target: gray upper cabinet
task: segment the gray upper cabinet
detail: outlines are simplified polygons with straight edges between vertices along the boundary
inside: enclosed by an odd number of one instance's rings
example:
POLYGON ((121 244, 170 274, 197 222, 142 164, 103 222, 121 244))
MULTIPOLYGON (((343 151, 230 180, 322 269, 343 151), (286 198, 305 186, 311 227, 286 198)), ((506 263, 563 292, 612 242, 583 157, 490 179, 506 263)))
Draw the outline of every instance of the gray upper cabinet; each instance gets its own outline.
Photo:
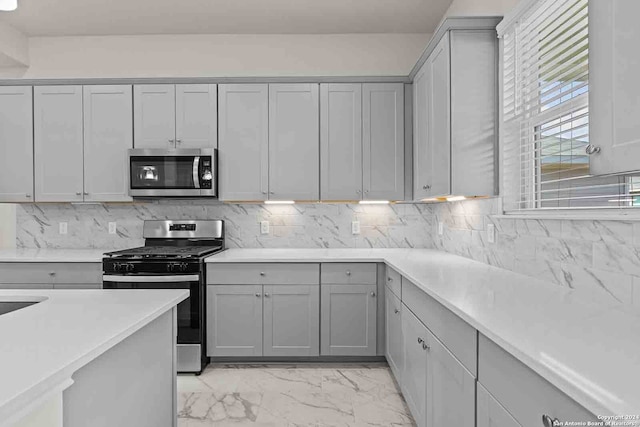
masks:
POLYGON ((0 87, 0 149, 1 157, 5 160, 0 168, 0 202, 33 202, 33 131, 32 88, 25 86, 0 87))
POLYGON ((479 382, 477 385, 477 427, 522 427, 508 412, 505 408, 500 405, 479 382))
POLYGON ((176 130, 176 94, 174 85, 134 85, 134 144, 136 148, 149 148, 170 149, 175 148, 176 130))
POLYGON ((321 124, 321 200, 361 200, 363 184, 362 129, 362 84, 320 84, 321 124))
POLYGON ((225 201, 242 200, 266 200, 268 196, 269 144, 269 135, 268 84, 224 84, 219 86, 219 179, 220 199, 225 201))
POLYGON ((128 173, 127 150, 133 147, 132 89, 130 85, 114 86, 84 86, 83 91, 84 100, 83 104, 84 114, 84 200, 100 202, 106 201, 119 202, 132 200, 128 195, 128 173))
POLYGON ((262 356, 262 327, 263 305, 262 285, 219 285, 207 287, 207 356, 262 356))
POLYGON ((404 200, 404 84, 321 84, 321 200, 404 200))
POLYGON ((360 284, 321 284, 321 354, 335 356, 375 356, 377 352, 377 286, 360 284))
POLYGON ((217 90, 215 84, 180 84, 175 86, 176 98, 176 148, 182 149, 195 148, 217 148, 217 90))
POLYGON ((451 194, 451 134, 450 95, 451 91, 450 68, 450 51, 449 34, 447 33, 438 44, 426 63, 429 68, 429 96, 427 100, 429 104, 428 134, 431 160, 430 164, 431 170, 430 177, 431 181, 425 184, 430 197, 444 196, 451 194))
POLYGON ((78 202, 83 200, 83 127, 82 86, 36 86, 34 90, 34 136, 35 166, 35 200, 42 202, 52 201, 59 202, 78 202))
POLYGON ((363 200, 404 200, 404 83, 390 83, 388 84, 363 84, 363 200))
POLYGON ((638 102, 640 65, 640 54, 638 54, 638 40, 640 40, 640 28, 637 21, 640 11, 640 2, 633 0, 594 0, 589 2, 589 26, 588 30, 589 46, 589 121, 590 143, 601 148, 600 152, 590 157, 590 173, 595 174, 604 174, 633 171, 637 170, 640 156, 640 103, 638 102))
POLYGON ((319 355, 319 285, 264 285, 263 290, 264 297, 263 350, 263 356, 301 356, 310 357, 319 355))
POLYGON ((497 127, 497 39, 495 29, 479 30, 460 30, 449 30, 437 43, 416 75, 413 88, 414 124, 414 199, 419 200, 454 195, 479 196, 495 194, 497 127))
POLYGON ((271 84, 269 88, 269 200, 319 200, 319 84, 271 84))

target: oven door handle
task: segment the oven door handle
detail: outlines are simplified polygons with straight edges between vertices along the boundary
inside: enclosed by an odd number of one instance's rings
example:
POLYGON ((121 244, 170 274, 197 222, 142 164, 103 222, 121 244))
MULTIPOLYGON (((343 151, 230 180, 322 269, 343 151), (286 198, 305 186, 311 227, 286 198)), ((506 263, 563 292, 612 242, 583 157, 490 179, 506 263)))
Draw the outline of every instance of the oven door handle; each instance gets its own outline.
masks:
POLYGON ((193 176, 194 186, 197 189, 201 188, 200 187, 199 166, 200 160, 200 156, 195 156, 194 158, 192 172, 193 176))
POLYGON ((156 276, 141 276, 133 275, 129 276, 113 275, 103 275, 103 282, 119 282, 142 283, 154 283, 187 282, 200 281, 200 276, 195 274, 193 275, 178 275, 156 276))

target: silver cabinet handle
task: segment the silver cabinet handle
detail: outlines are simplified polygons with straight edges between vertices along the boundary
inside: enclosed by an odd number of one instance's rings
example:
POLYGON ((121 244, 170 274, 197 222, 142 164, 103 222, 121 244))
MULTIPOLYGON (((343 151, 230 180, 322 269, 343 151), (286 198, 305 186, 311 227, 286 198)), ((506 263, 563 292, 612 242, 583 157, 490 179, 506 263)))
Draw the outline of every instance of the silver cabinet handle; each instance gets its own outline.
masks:
POLYGON ((55 276, 57 274, 54 272, 49 272, 50 277, 51 276, 55 276))
POLYGON ((83 192, 83 195, 87 196, 90 194, 87 192, 83 192))
POLYGON ((269 299, 270 295, 269 293, 265 293, 264 295, 267 299, 268 297, 269 299))
POLYGON ((180 139, 176 139, 176 143, 179 144, 183 143, 182 142, 182 140, 180 139))
POLYGON ((543 426, 546 427, 552 427, 555 425, 559 425, 560 421, 556 418, 552 418, 551 416, 544 414, 542 417, 543 426))
POLYGON ((269 194, 273 194, 272 195, 276 193, 272 191, 270 191, 269 194))
POLYGON ((347 270, 346 273, 347 276, 350 276, 351 274, 350 270, 347 270))
POLYGON ((417 342, 419 343, 417 344, 422 344, 424 342, 422 338, 418 337, 417 342))
POLYGON ((26 198, 31 198, 31 194, 26 194, 26 196, 25 194, 26 198))
POLYGON ((388 277, 387 279, 390 283, 393 279, 392 277, 388 277))
POLYGON ((357 195, 358 194, 361 194, 362 191, 360 190, 356 190, 357 195))
POLYGON ((264 272, 260 272, 260 276, 265 276, 265 273, 264 272))
POLYGON ((262 194, 267 194, 267 192, 266 191, 262 191, 262 194))
POLYGON ((397 314, 399 313, 399 310, 398 309, 394 309, 394 313, 397 314))
POLYGON ((431 185, 424 185, 423 188, 424 190, 428 190, 431 189, 431 185))
POLYGON ((370 294, 373 298, 374 297, 376 296, 376 293, 372 291, 370 294))
POLYGON ((82 196, 82 192, 76 192, 76 195, 80 196, 81 194, 82 196))
POLYGON ((365 190, 364 193, 367 194, 369 193, 369 190, 365 190))
POLYGON ((600 147, 589 144, 585 149, 586 154, 590 155, 600 153, 601 149, 600 147))
POLYGON ((260 296, 261 298, 261 294, 260 293, 256 293, 255 296, 259 298, 260 296))
POLYGON ((422 343, 422 346, 423 350, 430 350, 430 345, 429 347, 426 343, 422 343))
POLYGON ((169 141, 168 139, 169 143, 173 143, 176 141, 173 139, 169 139, 169 141))

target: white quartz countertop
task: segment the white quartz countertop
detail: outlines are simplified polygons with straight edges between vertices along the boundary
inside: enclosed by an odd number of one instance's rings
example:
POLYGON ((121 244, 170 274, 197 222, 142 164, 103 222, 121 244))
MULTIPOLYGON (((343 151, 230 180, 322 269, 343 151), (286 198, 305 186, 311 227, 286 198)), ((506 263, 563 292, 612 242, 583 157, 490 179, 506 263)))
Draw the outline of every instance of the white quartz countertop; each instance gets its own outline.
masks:
POLYGON ((594 414, 603 415, 640 414, 640 314, 635 313, 614 302, 607 302, 540 280, 440 251, 421 249, 231 249, 206 259, 210 263, 243 262, 384 262, 413 282, 438 301, 594 414))
POLYGON ((31 306, 0 316, 0 423, 21 410, 70 377, 77 370, 174 307, 189 296, 188 290, 0 290, 0 301, 43 301, 31 306))
POLYGON ((0 249, 0 262, 40 262, 49 263, 47 262, 58 263, 64 262, 73 263, 102 263, 103 253, 113 251, 113 249, 0 249))

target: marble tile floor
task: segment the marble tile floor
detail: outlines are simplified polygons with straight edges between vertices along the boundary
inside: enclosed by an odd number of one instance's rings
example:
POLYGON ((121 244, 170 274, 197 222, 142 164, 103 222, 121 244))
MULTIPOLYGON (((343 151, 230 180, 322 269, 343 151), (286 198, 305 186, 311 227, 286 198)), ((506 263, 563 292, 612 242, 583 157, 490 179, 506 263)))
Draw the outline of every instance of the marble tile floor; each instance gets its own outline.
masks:
POLYGON ((241 426, 264 427, 355 427, 376 426, 393 427, 416 426, 389 368, 386 363, 355 364, 329 364, 271 365, 211 365, 199 376, 178 376, 178 427, 212 427, 241 426))

